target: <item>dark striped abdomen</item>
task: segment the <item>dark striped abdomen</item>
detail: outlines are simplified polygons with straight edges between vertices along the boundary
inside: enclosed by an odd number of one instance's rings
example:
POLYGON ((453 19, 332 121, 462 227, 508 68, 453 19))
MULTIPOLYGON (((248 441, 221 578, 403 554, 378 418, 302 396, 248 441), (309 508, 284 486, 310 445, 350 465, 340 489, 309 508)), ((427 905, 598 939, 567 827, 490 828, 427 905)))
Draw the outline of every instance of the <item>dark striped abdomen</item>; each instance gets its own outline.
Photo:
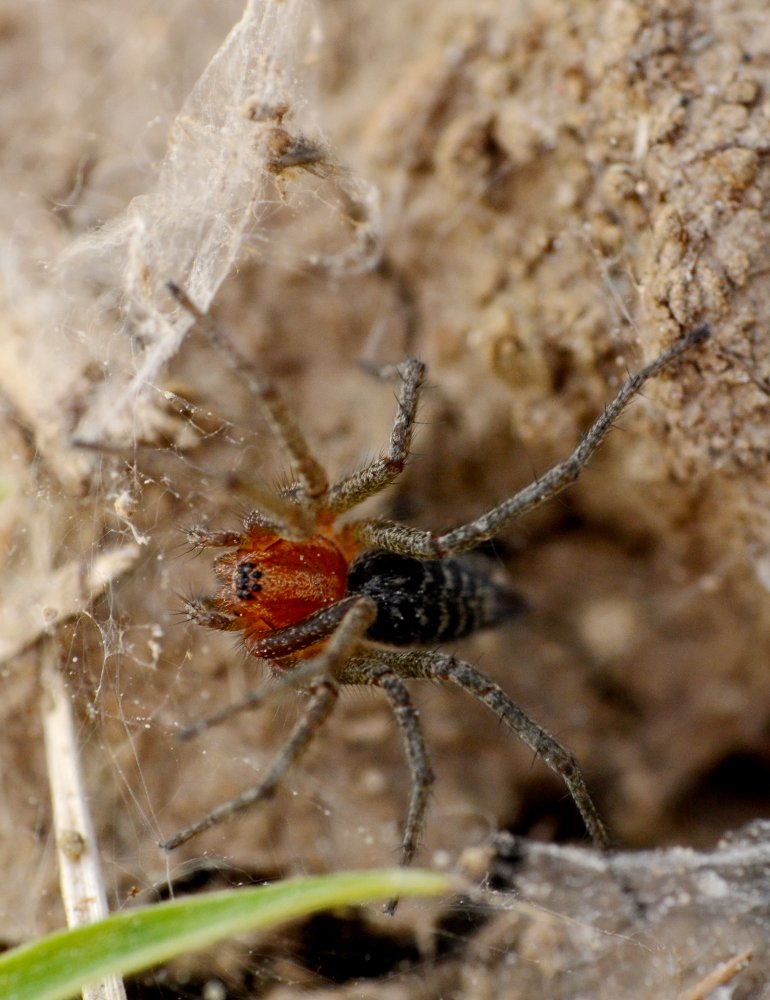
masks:
POLYGON ((513 590, 495 583, 472 563, 463 559, 424 561, 383 551, 365 551, 354 560, 348 571, 348 593, 368 595, 377 605, 377 617, 365 635, 369 639, 398 646, 438 643, 462 638, 478 630, 495 626, 527 610, 527 602, 513 590))

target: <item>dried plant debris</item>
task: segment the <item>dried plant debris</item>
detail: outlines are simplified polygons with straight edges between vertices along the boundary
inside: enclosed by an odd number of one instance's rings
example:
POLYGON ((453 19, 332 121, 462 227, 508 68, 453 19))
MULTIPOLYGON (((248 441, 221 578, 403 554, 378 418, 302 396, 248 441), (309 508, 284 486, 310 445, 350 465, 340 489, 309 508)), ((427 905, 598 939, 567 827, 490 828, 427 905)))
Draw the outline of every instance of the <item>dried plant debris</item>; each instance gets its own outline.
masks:
POLYGON ((713 997, 758 998, 770 997, 770 973, 766 948, 770 875, 770 822, 757 821, 725 837, 713 851, 700 852, 685 848, 599 856, 595 852, 500 837, 488 877, 496 890, 487 902, 489 921, 467 946, 464 956, 467 996, 503 995, 507 983, 514 997, 548 996, 557 1000, 582 996, 602 998, 674 996, 713 997))

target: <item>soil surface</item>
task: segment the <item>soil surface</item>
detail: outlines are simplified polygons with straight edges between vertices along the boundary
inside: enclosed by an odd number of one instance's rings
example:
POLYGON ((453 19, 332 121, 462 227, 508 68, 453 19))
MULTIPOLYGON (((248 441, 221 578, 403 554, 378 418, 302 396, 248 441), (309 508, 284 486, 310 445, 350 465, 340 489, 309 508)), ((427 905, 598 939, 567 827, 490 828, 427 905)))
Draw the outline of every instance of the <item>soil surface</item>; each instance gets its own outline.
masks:
MULTIPOLYGON (((770 465, 769 219, 770 22, 761 0, 476 3, 322 3, 316 113, 337 159, 380 190, 382 257, 374 270, 330 276, 307 264, 307 254, 349 239, 342 217, 276 211, 264 224, 275 253, 249 250, 215 302, 214 315, 278 382, 329 473, 341 476, 385 449, 395 408, 393 387, 368 378, 356 360, 420 355, 430 366, 413 457, 401 483, 365 510, 440 530, 488 509, 568 453, 625 377, 683 333, 708 322, 712 340, 644 390, 573 489, 510 528, 481 558, 525 595, 533 611, 513 624, 450 648, 485 671, 576 754, 611 833, 624 848, 715 848, 726 833, 770 813, 770 465)), ((49 301, 48 269, 81 234, 123 212, 133 196, 151 190, 174 113, 239 13, 236 4, 186 3, 172 14, 132 0, 104 16, 87 4, 0 4, 5 248, 0 482, 7 497, 0 530, 6 560, 3 685, 0 937, 11 945, 61 925, 38 706, 37 646, 23 638, 24 616, 64 565, 92 566, 97 554, 119 543, 139 544, 132 568, 58 632, 64 673, 77 700, 86 772, 113 907, 156 898, 158 885, 182 890, 393 862, 409 775, 385 699, 371 692, 347 691, 325 729, 270 803, 164 857, 156 843, 251 783, 280 745, 303 702, 291 694, 183 745, 174 731, 251 690, 262 674, 231 638, 184 622, 180 596, 213 592, 209 556, 189 557, 179 525, 237 529, 255 483, 283 481, 287 469, 246 390, 198 334, 162 370, 163 401, 135 418, 136 436, 99 451, 72 447, 79 418, 112 370, 131 370, 143 344, 122 335, 72 328, 49 301)), ((612 896, 612 863, 593 857, 564 786, 481 707, 456 691, 413 685, 437 775, 420 861, 464 867, 500 893, 480 900, 404 904, 392 921, 373 910, 321 916, 256 945, 236 943, 135 981, 132 997, 212 996, 215 979, 234 997, 434 998, 645 997, 770 996, 750 893, 767 875, 761 827, 739 842, 759 855, 745 883, 722 857, 703 864, 731 904, 717 908, 703 883, 685 888, 676 853, 658 856, 667 884, 654 884, 655 862, 620 861, 612 896), (582 844, 595 866, 594 890, 575 853, 538 854, 529 841, 582 844), (692 902, 665 920, 661 899, 692 902)))

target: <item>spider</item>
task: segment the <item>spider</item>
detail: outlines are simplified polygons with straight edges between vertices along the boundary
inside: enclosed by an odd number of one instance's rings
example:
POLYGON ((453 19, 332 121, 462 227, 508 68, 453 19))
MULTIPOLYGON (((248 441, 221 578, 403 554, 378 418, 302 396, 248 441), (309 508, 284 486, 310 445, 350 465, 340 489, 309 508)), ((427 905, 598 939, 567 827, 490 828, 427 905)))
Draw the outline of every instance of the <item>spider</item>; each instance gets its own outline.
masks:
MULTIPOLYGON (((525 610, 526 602, 513 590, 492 580, 462 554, 497 535, 517 518, 557 495, 575 481, 622 411, 649 381, 710 335, 705 324, 682 337, 625 382, 570 455, 512 496, 473 520, 444 533, 432 533, 379 517, 336 523, 338 518, 398 480, 409 455, 426 365, 416 359, 377 369, 378 377, 400 379, 397 411, 386 455, 331 485, 273 382, 245 358, 178 285, 169 282, 169 291, 229 360, 258 401, 267 420, 289 457, 295 483, 276 495, 259 494, 260 510, 247 514, 242 531, 210 531, 197 525, 186 530, 187 539, 197 548, 228 548, 213 564, 222 586, 214 597, 186 601, 189 619, 206 628, 240 632, 246 651, 267 663, 280 683, 307 687, 308 699, 294 729, 258 783, 169 838, 161 846, 168 851, 269 796, 329 716, 343 686, 363 684, 380 688, 389 700, 400 730, 411 776, 411 790, 400 849, 400 865, 410 864, 419 844, 434 776, 419 719, 405 681, 423 679, 452 682, 487 706, 563 780, 596 847, 607 850, 611 843, 574 754, 522 710, 499 686, 472 665, 432 647, 508 621, 525 610)), ((257 693, 184 731, 187 736, 263 700, 257 693)))

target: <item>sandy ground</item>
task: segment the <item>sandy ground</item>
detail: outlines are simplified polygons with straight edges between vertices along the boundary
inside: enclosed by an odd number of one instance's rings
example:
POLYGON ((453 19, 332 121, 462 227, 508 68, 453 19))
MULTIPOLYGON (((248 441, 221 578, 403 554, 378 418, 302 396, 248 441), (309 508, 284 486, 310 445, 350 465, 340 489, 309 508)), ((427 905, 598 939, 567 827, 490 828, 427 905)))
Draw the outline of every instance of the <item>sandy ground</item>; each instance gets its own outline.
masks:
MULTIPOLYGON (((770 625, 768 238, 770 27, 762 2, 545 2, 469 5, 342 1, 320 7, 324 33, 312 99, 336 158, 377 187, 382 201, 382 263, 365 274, 322 275, 306 258, 347 245, 350 226, 318 188, 305 214, 279 210, 264 222, 268 249, 249 246, 216 300, 215 315, 280 383, 319 456, 334 474, 348 471, 385 447, 394 408, 393 390, 372 382, 355 364, 362 353, 392 359, 417 352, 431 367, 414 454, 402 485, 370 509, 428 528, 454 525, 495 504, 567 452, 626 375, 693 325, 709 322, 713 341, 644 392, 574 490, 506 532, 492 558, 534 605, 527 619, 457 646, 576 752, 613 835, 627 848, 685 845, 711 850, 726 832, 770 813, 770 688, 766 665, 770 625)), ((238 13, 236 4, 179 3, 171 11, 135 0, 104 12, 86 4, 20 4, 0 2, 3 270, 0 542, 5 553, 3 679, 0 938, 12 944, 60 924, 38 708, 38 618, 67 619, 58 632, 63 668, 78 705, 86 770, 112 904, 121 907, 206 856, 227 858, 226 878, 254 878, 390 863, 407 792, 407 771, 387 707, 375 694, 349 692, 312 750, 269 805, 188 844, 168 864, 156 842, 250 783, 285 735, 299 705, 290 697, 181 747, 173 731, 252 687, 256 670, 228 636, 203 633, 179 617, 180 596, 212 591, 208 558, 190 558, 177 528, 192 521, 236 528, 253 481, 271 481, 286 470, 247 394, 200 336, 191 337, 159 374, 159 386, 187 401, 183 411, 158 396, 132 415, 134 434, 89 451, 71 447, 84 413, 114 375, 133 372, 145 346, 108 311, 96 267, 79 278, 94 290, 95 327, 80 325, 59 307, 48 269, 79 235, 123 212, 132 196, 152 190, 173 115, 238 13), (71 592, 102 552, 139 542, 129 569, 77 618, 71 592)), ((683 889, 675 872, 657 897, 642 867, 624 875, 645 905, 623 907, 592 883, 523 847, 493 859, 496 830, 561 843, 583 835, 561 783, 479 708, 452 691, 415 687, 438 777, 421 860, 492 864, 495 887, 520 889, 487 910, 410 903, 397 917, 339 915, 248 952, 234 945, 136 988, 135 996, 198 996, 211 975, 220 975, 236 996, 418 998, 710 996, 706 975, 753 947, 755 958, 722 974, 729 997, 770 996, 747 887, 719 869, 730 905, 717 913, 694 888, 677 920, 664 925, 657 903, 683 889), (604 957, 589 930, 609 937, 604 957)), ((761 858, 751 870, 755 890, 767 873, 761 858)))

